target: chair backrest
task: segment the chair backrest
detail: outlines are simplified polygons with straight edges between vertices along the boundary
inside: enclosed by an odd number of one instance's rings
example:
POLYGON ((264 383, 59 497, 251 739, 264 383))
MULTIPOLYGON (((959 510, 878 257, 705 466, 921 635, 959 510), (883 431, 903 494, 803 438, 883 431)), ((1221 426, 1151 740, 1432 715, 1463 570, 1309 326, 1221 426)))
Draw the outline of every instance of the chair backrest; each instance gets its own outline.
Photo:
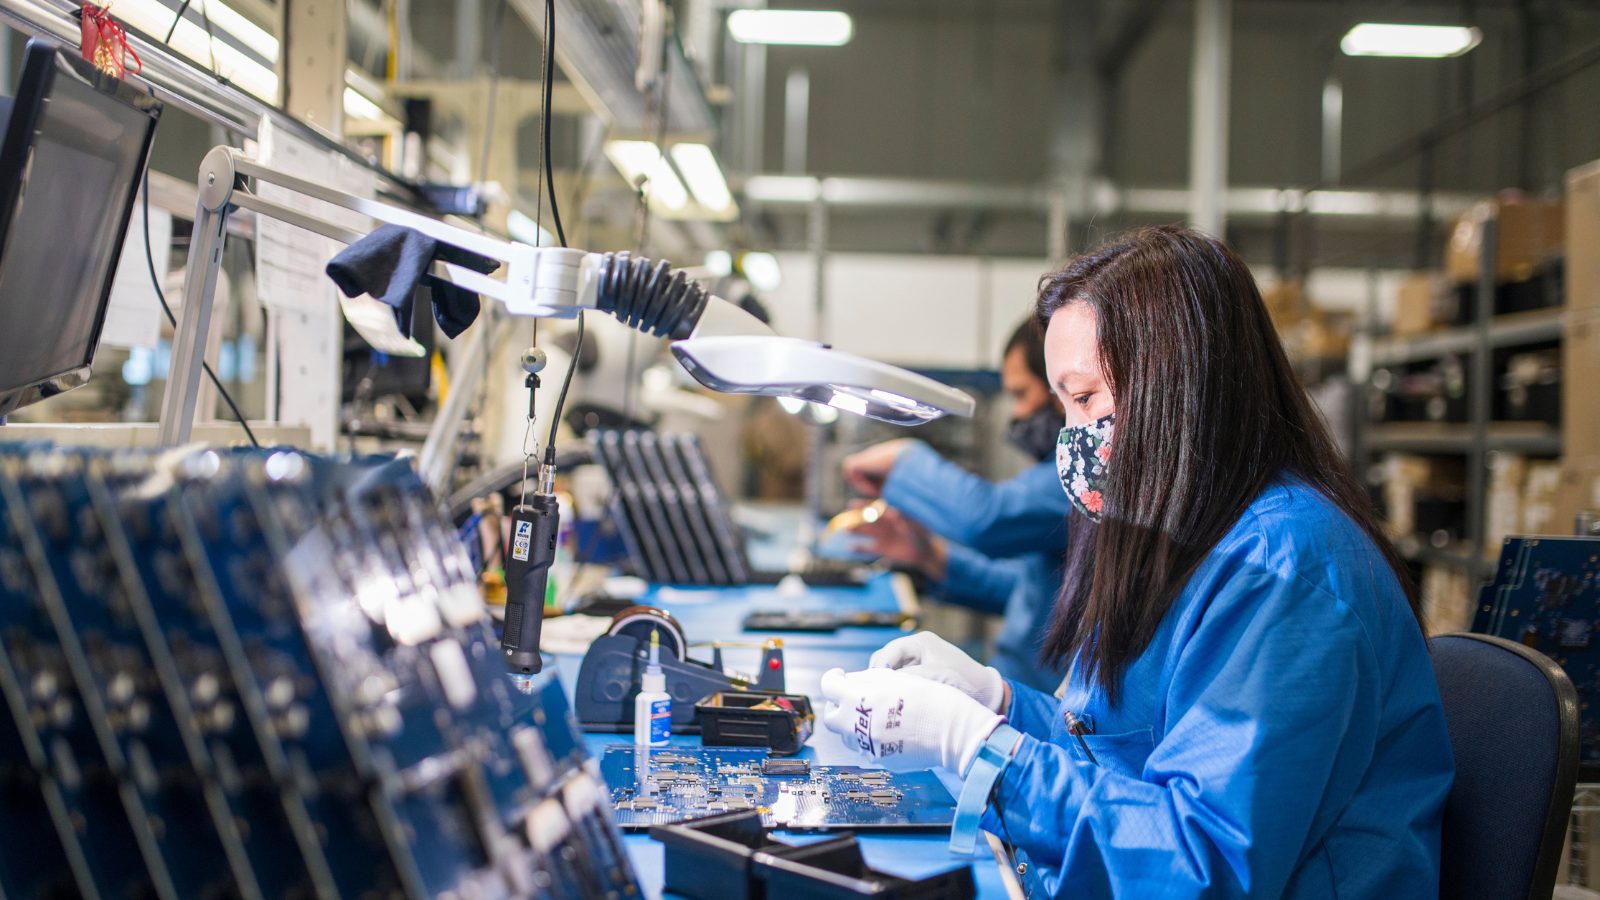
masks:
POLYGON ((1441 900, 1519 900, 1551 897, 1575 788, 1579 757, 1579 726, 1577 693, 1564 671, 1546 656, 1514 642, 1477 633, 1436 636, 1429 643, 1455 759, 1456 774, 1443 819, 1441 900))

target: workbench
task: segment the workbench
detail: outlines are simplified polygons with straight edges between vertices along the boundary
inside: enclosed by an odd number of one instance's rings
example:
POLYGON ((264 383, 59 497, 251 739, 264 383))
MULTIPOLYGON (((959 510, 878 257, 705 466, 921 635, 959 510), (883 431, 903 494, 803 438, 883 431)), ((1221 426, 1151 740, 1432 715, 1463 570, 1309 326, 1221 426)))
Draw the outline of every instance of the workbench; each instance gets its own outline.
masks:
MULTIPOLYGON (((744 632, 741 625, 744 616, 754 609, 805 609, 830 608, 884 611, 899 609, 904 601, 903 577, 884 573, 860 588, 806 588, 802 593, 766 586, 715 588, 654 586, 641 599, 641 603, 666 609, 680 622, 691 645, 690 657, 708 661, 711 649, 696 645, 722 641, 725 664, 730 670, 753 673, 760 656, 759 643, 769 637, 783 640, 787 691, 812 696, 820 719, 801 757, 822 765, 862 765, 865 758, 844 748, 838 736, 820 725, 821 703, 816 701, 822 673, 837 666, 850 671, 866 668, 871 653, 900 634, 888 628, 845 628, 833 633, 775 632, 744 632), (903 579, 897 591, 896 578, 903 579)), ((906 877, 922 877, 970 860, 950 853, 947 831, 878 834, 858 832, 869 866, 906 877)), ((645 832, 625 834, 624 840, 647 897, 662 897, 663 848, 645 832)), ((999 862, 984 839, 970 858, 980 897, 1006 897, 1007 892, 999 862)), ((572 655, 555 656, 560 678, 571 699, 582 657, 572 655)), ((606 746, 631 741, 630 734, 591 734, 586 737, 592 754, 602 754, 606 746)), ((699 735, 673 735, 673 746, 700 746, 699 735)), ((940 776, 954 796, 960 788, 958 779, 943 772, 940 776)), ((783 839, 797 842, 815 838, 780 832, 783 839)))

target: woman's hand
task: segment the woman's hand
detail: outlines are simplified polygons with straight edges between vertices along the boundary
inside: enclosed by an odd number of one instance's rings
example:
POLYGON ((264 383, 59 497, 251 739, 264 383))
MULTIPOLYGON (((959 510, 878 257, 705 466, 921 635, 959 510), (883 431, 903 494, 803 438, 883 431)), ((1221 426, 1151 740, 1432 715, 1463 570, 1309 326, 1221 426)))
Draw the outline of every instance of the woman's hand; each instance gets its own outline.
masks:
POLYGON ((943 540, 892 508, 887 508, 872 521, 864 521, 851 529, 851 533, 868 538, 860 549, 896 564, 919 571, 934 581, 942 581, 946 572, 948 560, 948 548, 943 540))
POLYGON ((996 669, 984 666, 947 641, 932 632, 925 631, 892 641, 871 656, 869 666, 873 669, 893 669, 953 687, 975 700, 994 713, 1003 713, 1009 705, 1009 687, 996 669))
POLYGON ((869 498, 878 498, 881 494, 883 485, 898 458, 912 443, 912 439, 897 439, 877 444, 846 457, 842 464, 843 475, 847 484, 858 493, 869 498))
POLYGON ((984 741, 1004 719, 953 687, 890 669, 872 669, 851 673, 835 668, 823 674, 821 692, 824 702, 823 725, 838 734, 843 744, 894 771, 910 771, 938 767, 962 775, 984 741))

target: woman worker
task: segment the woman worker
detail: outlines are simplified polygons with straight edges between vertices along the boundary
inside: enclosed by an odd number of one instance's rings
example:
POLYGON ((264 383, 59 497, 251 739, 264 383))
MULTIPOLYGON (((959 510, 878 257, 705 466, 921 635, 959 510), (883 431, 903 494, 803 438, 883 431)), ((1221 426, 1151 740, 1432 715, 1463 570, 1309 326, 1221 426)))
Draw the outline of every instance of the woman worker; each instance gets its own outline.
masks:
POLYGON ((982 826, 1016 849, 1017 866, 1035 895, 1160 897, 1417 898, 1438 896, 1440 817, 1454 771, 1445 723, 1411 587, 1397 556, 1289 367, 1248 269, 1226 245, 1194 231, 1154 228, 1092 252, 1042 281, 1036 313, 1045 325, 1050 384, 1067 406, 1057 453, 1060 480, 1075 508, 1065 579, 1045 645, 1044 658, 1072 665, 1058 699, 1001 677, 927 634, 901 639, 882 648, 867 671, 824 675, 825 723, 847 743, 894 768, 937 766, 966 775, 957 819, 985 806, 982 826))
POLYGON ((1070 504, 1058 485, 1053 460, 1063 412, 1046 379, 1042 329, 1031 319, 1020 324, 1007 342, 1001 365, 1002 388, 1011 401, 1010 441, 1037 463, 1010 480, 994 484, 945 459, 923 442, 902 439, 875 445, 844 459, 843 474, 852 488, 869 497, 882 497, 890 507, 880 518, 855 529, 870 540, 864 549, 926 575, 941 599, 1003 616, 992 662, 1001 675, 1047 691, 1059 683, 1064 669, 1038 664, 1038 653, 1060 579, 1070 504))

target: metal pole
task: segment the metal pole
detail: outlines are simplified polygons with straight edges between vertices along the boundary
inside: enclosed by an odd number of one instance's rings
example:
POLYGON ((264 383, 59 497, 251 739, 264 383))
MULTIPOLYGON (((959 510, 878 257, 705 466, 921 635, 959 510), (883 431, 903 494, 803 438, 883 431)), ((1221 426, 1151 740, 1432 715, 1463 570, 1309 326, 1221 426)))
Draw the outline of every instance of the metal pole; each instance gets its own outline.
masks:
POLYGON ((797 67, 788 71, 785 84, 785 123, 783 157, 783 169, 786 174, 804 174, 807 169, 810 79, 808 69, 797 67))
POLYGON ((741 87, 739 111, 741 162, 745 172, 752 175, 764 170, 764 147, 767 53, 764 44, 741 44, 741 87))
POLYGON ((1477 571, 1483 557, 1487 533, 1486 510, 1489 423, 1492 413, 1492 349, 1489 343, 1489 326, 1492 317, 1496 282, 1498 223, 1493 216, 1482 223, 1478 276, 1475 288, 1474 307, 1475 340, 1471 355, 1468 386, 1472 440, 1468 455, 1469 477, 1467 508, 1468 543, 1470 559, 1469 576, 1477 571))
POLYGON ((1231 0, 1197 0, 1192 80, 1190 170, 1190 225, 1220 238, 1226 226, 1223 198, 1227 181, 1231 0))
POLYGON ((183 306, 176 334, 158 428, 158 444, 162 447, 172 447, 188 442, 192 431, 207 340, 210 330, 214 296, 224 242, 228 201, 233 192, 234 172, 229 155, 214 149, 202 163, 197 207, 187 262, 183 306))
POLYGON ((1336 76, 1330 75, 1324 83, 1322 91, 1322 128, 1321 179, 1324 184, 1335 185, 1339 183, 1341 165, 1343 100, 1342 84, 1336 76))
MULTIPOLYGON (((828 213, 827 204, 820 193, 812 205, 808 222, 808 236, 814 258, 814 312, 815 316, 814 337, 819 342, 826 342, 827 289, 826 284, 828 245, 828 213)), ((825 426, 810 423, 808 427, 808 460, 806 484, 807 509, 813 520, 821 516, 823 502, 827 431, 825 426)))

